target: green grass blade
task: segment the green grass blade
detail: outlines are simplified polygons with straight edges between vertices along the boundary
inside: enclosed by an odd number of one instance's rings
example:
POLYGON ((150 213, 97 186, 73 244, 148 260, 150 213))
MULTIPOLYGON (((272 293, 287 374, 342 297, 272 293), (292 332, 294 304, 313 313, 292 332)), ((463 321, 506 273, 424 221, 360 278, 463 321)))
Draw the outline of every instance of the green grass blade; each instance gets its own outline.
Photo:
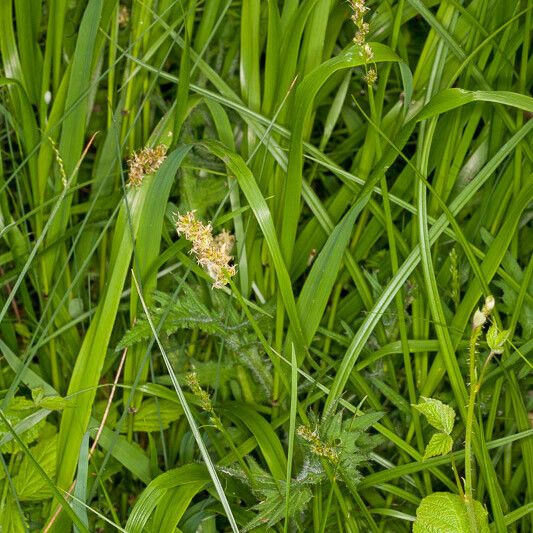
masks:
POLYGON ((62 417, 59 446, 59 453, 64 459, 58 466, 58 484, 65 489, 69 486, 74 473, 79 446, 88 424, 93 400, 96 393, 96 386, 99 380, 123 288, 129 268, 135 238, 142 224, 158 224, 157 219, 163 220, 164 211, 160 209, 154 212, 145 210, 145 205, 153 206, 154 201, 157 206, 166 204, 169 187, 164 184, 172 181, 189 148, 185 147, 172 152, 156 174, 150 177, 140 190, 130 189, 125 199, 125 203, 117 221, 110 259, 110 276, 105 296, 101 301, 81 347, 69 385, 69 394, 84 392, 78 399, 78 406, 75 412, 66 411, 62 417), (128 216, 132 217, 132 229, 129 224, 128 216))
POLYGON ((171 379, 174 388, 177 394, 192 432, 200 451, 212 481, 219 496, 233 531, 237 533, 239 530, 223 488, 217 475, 216 470, 200 434, 196 423, 187 401, 178 382, 167 355, 159 339, 148 310, 145 305, 140 288, 134 275, 134 279, 143 309, 149 322, 152 332, 157 343, 171 379))
MULTIPOLYGON (((328 407, 341 396, 343 389, 349 379, 349 375, 373 329, 379 320, 381 315, 388 307, 396 294, 420 260, 419 250, 417 246, 410 254, 376 302, 373 309, 360 327, 345 355, 340 366, 331 389, 326 405, 328 407)), ((466 188, 461 192, 450 206, 450 210, 455 216, 488 179, 494 171, 512 151, 516 146, 533 128, 533 124, 527 124, 512 137, 492 159, 466 188)), ((431 245, 444 230, 448 223, 445 216, 441 216, 429 233, 429 238, 431 245)))
POLYGON ((135 533, 140 533, 146 531, 146 525, 153 511, 168 490, 177 487, 182 487, 185 491, 179 495, 183 498, 182 505, 185 504, 193 498, 197 493, 203 489, 210 479, 209 475, 204 466, 194 464, 190 464, 167 472, 154 479, 143 492, 132 511, 125 528, 128 532, 135 533))
MULTIPOLYGON (((83 437, 80 449, 76 482, 76 485, 74 489, 74 495, 79 502, 75 500, 73 502, 73 507, 81 522, 85 525, 86 529, 89 529, 89 525, 87 511, 86 507, 81 504, 85 503, 87 494, 88 472, 89 450, 89 433, 87 432, 83 437)), ((76 526, 74 531, 77 531, 76 526)))

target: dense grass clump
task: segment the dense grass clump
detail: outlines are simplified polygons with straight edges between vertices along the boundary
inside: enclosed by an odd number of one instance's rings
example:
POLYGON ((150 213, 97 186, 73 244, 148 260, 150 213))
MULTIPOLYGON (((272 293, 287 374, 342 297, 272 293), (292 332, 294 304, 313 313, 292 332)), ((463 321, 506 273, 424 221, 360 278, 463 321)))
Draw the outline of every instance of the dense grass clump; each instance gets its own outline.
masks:
POLYGON ((531 356, 533 349, 532 112, 532 0, 437 0, 129 1, 3 0, 0 5, 0 530, 204 532, 227 531, 405 532, 532 531, 533 525, 533 454, 531 356))

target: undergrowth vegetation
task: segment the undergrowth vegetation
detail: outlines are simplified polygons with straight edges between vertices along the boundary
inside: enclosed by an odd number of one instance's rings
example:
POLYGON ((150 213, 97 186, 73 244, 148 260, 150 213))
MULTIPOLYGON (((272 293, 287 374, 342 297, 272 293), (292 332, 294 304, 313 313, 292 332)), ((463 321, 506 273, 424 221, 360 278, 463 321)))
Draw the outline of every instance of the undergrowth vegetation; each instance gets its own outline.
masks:
POLYGON ((225 531, 408 532, 532 531, 533 527, 533 454, 531 356, 533 349, 532 112, 532 0, 289 0, 283 1, 233 0, 85 0, 3 0, 0 4, 0 531, 225 531))

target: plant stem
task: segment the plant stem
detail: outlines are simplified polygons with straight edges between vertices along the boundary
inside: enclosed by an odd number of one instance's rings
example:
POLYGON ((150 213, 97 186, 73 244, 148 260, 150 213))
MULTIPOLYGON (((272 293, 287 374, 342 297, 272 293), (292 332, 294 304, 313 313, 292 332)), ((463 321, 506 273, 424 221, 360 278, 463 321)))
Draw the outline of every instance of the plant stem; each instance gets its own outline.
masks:
POLYGON ((469 366, 470 390, 467 414, 465 442, 465 499, 470 502, 473 500, 472 477, 472 440, 475 400, 477 380, 476 371, 476 346, 482 327, 481 325, 473 328, 469 344, 469 366))
POLYGON ((465 496, 460 478, 458 473, 455 459, 453 455, 451 457, 451 464, 455 479, 458 489, 460 495, 464 498, 465 496))
POLYGON ((484 375, 489 363, 495 354, 492 350, 484 362, 479 378, 477 377, 475 357, 475 350, 476 344, 482 329, 482 325, 473 328, 469 346, 470 374, 470 390, 467 414, 465 444, 465 492, 463 496, 465 500, 469 517, 471 531, 478 531, 474 505, 472 476, 473 478, 472 465, 472 444, 474 413, 476 396, 480 389, 484 375))

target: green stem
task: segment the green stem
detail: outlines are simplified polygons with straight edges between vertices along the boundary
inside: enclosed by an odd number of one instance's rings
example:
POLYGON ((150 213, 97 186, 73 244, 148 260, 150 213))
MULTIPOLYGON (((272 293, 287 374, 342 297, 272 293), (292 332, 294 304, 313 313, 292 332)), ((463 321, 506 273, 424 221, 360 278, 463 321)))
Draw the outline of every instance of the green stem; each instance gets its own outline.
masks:
POLYGON ((473 478, 472 465, 473 460, 472 451, 472 444, 474 415, 476 396, 480 389, 482 381, 489 363, 495 354, 495 352, 491 350, 483 365, 479 378, 476 376, 475 349, 477 341, 481 332, 482 326, 473 328, 469 348, 470 370, 470 390, 467 414, 465 444, 465 493, 463 496, 465 500, 470 524, 470 531, 477 532, 478 530, 474 506, 473 489, 472 476, 473 478))
POLYGON ((477 384, 476 390, 476 394, 478 393, 481 387, 488 365, 492 359, 496 354, 497 353, 491 350, 483 365, 477 384))
POLYGON ((331 508, 332 498, 334 493, 334 489, 336 481, 334 477, 331 485, 326 504, 325 512, 323 514, 322 521, 320 527, 319 533, 324 533, 326 526, 329 513, 331 508))
POLYGON ((458 472, 455 459, 453 455, 451 457, 451 464, 455 479, 458 489, 459 493, 463 498, 465 497, 460 477, 458 473, 458 472))
POLYGON ((473 500, 472 477, 472 445, 473 427, 475 400, 477 380, 475 358, 476 360, 476 346, 481 330, 482 326, 473 327, 469 345, 469 362, 470 368, 469 372, 470 380, 470 392, 467 413, 465 444, 465 499, 470 502, 473 500))
POLYGON ((229 446, 231 450, 234 454, 243 471, 248 478, 253 488, 254 484, 255 485, 253 476, 250 470, 244 461, 242 454, 240 454, 231 436, 224 426, 220 418, 217 416, 213 410, 209 413, 211 416, 213 425, 219 430, 227 441, 229 446))

